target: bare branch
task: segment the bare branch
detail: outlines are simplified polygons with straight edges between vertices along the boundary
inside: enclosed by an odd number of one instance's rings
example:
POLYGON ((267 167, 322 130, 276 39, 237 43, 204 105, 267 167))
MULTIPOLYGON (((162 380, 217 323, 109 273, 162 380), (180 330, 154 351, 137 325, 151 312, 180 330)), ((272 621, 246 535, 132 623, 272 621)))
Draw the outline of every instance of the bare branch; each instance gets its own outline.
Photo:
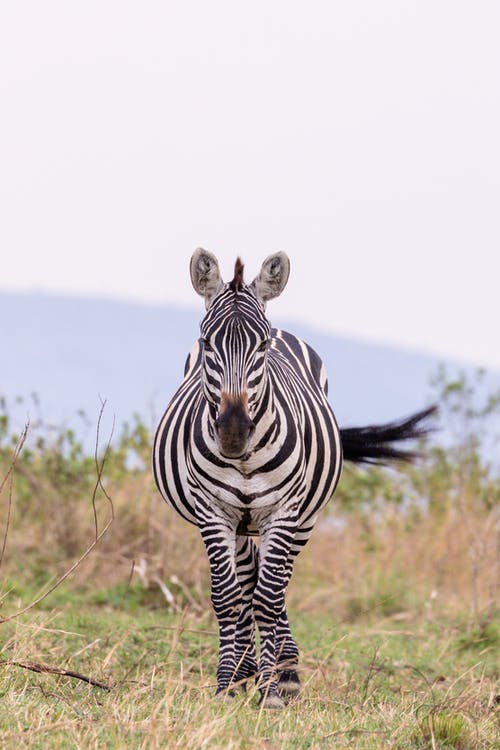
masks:
POLYGON ((98 688, 109 691, 113 688, 106 684, 100 682, 82 674, 77 672, 33 662, 22 662, 7 660, 0 661, 0 665, 5 666, 9 665, 16 666, 39 673, 53 674, 78 679, 98 688))
POLYGON ((102 476, 106 459, 108 454, 115 427, 115 419, 113 416, 113 423, 101 464, 99 464, 98 453, 99 440, 101 420, 107 401, 101 399, 101 408, 98 417, 96 432, 96 437, 94 453, 94 460, 96 469, 97 479, 92 496, 92 503, 94 516, 95 532, 95 539, 97 542, 98 536, 98 524, 96 506, 96 495, 99 488, 101 489, 105 497, 111 504, 112 514, 114 518, 114 511, 112 503, 102 482, 102 476))
POLYGON ((26 440, 29 428, 29 420, 25 425, 20 437, 19 437, 10 466, 0 486, 0 496, 7 482, 9 482, 9 490, 7 516, 5 529, 3 539, 2 548, 0 554, 0 568, 3 561, 7 540, 10 523, 12 504, 12 495, 14 471, 16 464, 23 447, 26 440))
MULTIPOLYGON (((95 535, 94 540, 80 557, 72 566, 49 587, 49 589, 38 597, 28 605, 20 610, 5 618, 0 618, 0 624, 8 622, 16 618, 25 613, 37 605, 42 601, 65 581, 80 565, 91 553, 108 530, 115 518, 114 507, 113 503, 102 482, 102 477, 104 465, 109 451, 112 432, 106 447, 103 458, 100 464, 97 458, 99 438, 99 428, 106 401, 101 403, 96 434, 96 443, 95 452, 97 477, 92 496, 92 501, 95 515, 96 513, 95 503, 96 493, 100 487, 109 504, 110 513, 110 517, 101 531, 95 535)), ((94 514, 97 532, 97 518, 94 514)))

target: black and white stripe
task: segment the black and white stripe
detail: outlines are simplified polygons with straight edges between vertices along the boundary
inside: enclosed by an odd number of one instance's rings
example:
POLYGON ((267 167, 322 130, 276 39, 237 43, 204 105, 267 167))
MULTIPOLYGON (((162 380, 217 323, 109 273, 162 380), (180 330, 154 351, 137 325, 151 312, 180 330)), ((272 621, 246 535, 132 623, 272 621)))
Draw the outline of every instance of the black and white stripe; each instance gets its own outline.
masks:
MULTIPOLYGON (((318 515, 335 490, 342 468, 341 434, 327 400, 326 377, 320 358, 308 345, 289 333, 271 327, 265 315, 265 303, 282 292, 288 278, 289 260, 282 252, 266 259, 259 275, 250 286, 243 283, 243 268, 238 259, 232 283, 223 284, 214 255, 198 249, 191 260, 191 275, 194 287, 206 299, 207 313, 201 324, 201 336, 188 358, 183 382, 171 402, 157 430, 153 453, 154 474, 159 490, 168 504, 188 521, 199 526, 210 564, 213 607, 218 621, 220 640, 217 693, 226 696, 235 682, 257 675, 265 706, 282 706, 281 694, 299 690, 297 671, 298 649, 290 633, 285 606, 285 594, 296 556, 307 542, 318 515), (255 649, 255 624, 260 632, 260 657, 258 664, 255 649), (258 548, 252 535, 261 537, 258 548)), ((358 460, 383 459, 383 436, 378 435, 372 453, 360 450, 358 460)), ((352 444, 356 443, 356 428, 349 435, 352 444)))

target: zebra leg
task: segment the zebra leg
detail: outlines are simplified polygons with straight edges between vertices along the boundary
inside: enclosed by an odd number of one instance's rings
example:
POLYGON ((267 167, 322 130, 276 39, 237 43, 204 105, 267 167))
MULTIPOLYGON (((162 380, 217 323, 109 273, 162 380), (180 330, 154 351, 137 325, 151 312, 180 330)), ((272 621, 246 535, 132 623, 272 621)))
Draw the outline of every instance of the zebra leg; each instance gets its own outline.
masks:
POLYGON ((285 706, 278 692, 277 659, 276 639, 278 622, 285 607, 285 594, 291 570, 288 560, 295 532, 296 519, 290 514, 295 508, 289 509, 286 514, 282 512, 267 520, 261 532, 261 545, 259 551, 259 565, 258 578, 253 597, 253 608, 260 635, 260 654, 258 678, 258 684, 261 694, 261 702, 265 707, 280 708, 285 706))
POLYGON ((299 652, 290 630, 286 609, 283 609, 278 622, 276 630, 276 641, 278 684, 278 690, 281 695, 296 695, 300 690, 301 685, 299 676, 297 671, 299 652))
POLYGON ((197 502, 196 509, 199 529, 205 545, 210 566, 211 578, 211 600, 218 623, 219 631, 219 654, 216 695, 221 694, 221 697, 232 696, 230 689, 234 681, 237 663, 235 657, 235 632, 241 609, 242 602, 241 587, 238 579, 236 565, 236 522, 222 513, 215 515, 214 509, 197 502))
POLYGON ((236 628, 235 641, 235 657, 237 668, 235 680, 245 680, 257 674, 256 648, 255 643, 255 623, 252 604, 253 594, 257 580, 258 570, 258 548, 251 538, 247 536, 238 535, 236 541, 236 560, 237 572, 242 594, 242 605, 236 628))
MULTIPOLYGON (((285 607, 283 609, 276 629, 276 642, 278 677, 278 690, 281 695, 297 695, 301 687, 300 679, 297 670, 299 654, 298 648, 292 636, 285 607)), ((302 527, 296 532, 287 562, 288 566, 288 580, 290 580, 295 559, 308 540, 314 526, 315 519, 306 526, 302 527)))

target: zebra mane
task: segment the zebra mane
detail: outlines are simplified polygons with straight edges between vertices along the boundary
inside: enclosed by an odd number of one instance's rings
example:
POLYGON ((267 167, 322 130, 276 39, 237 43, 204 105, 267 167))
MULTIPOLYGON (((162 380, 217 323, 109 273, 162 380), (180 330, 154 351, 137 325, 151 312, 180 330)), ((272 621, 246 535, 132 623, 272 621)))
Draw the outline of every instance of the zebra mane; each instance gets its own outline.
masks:
POLYGON ((244 283, 243 279, 244 265, 238 256, 235 263, 234 276, 233 280, 229 284, 229 286, 232 291, 237 292, 242 289, 244 283))

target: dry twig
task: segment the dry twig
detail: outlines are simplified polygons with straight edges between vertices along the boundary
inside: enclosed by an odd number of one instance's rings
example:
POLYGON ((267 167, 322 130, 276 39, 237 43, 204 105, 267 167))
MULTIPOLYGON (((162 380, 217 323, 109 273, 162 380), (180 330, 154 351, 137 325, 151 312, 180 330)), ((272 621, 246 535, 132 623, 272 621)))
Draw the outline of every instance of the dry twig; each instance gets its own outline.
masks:
POLYGON ((0 665, 5 666, 9 665, 16 666, 35 672, 40 673, 52 674, 74 678, 85 682, 91 685, 99 688, 103 690, 110 691, 112 687, 80 673, 74 671, 56 667, 53 667, 39 663, 33 662, 21 662, 8 660, 0 661, 0 665))
MULTIPOLYGON (((94 540, 80 557, 71 567, 50 586, 48 590, 39 596, 27 606, 9 616, 4 618, 0 618, 0 624, 8 622, 27 612, 42 601, 57 588, 70 576, 91 553, 108 530, 115 518, 113 503, 102 482, 103 471, 105 463, 109 450, 114 428, 112 430, 101 462, 99 465, 98 456, 99 434, 101 421, 106 401, 102 401, 98 419, 96 435, 95 458, 97 477, 93 492, 92 499, 96 534, 94 540), (110 517, 102 530, 98 533, 97 519, 95 501, 98 489, 101 489, 109 504, 110 510, 110 517)), ((6 480, 1 485, 2 488, 6 480)))
POLYGON ((6 524, 3 539, 2 548, 0 554, 0 567, 2 564, 5 551, 10 523, 12 504, 12 494, 14 470, 18 459, 27 437, 29 426, 29 420, 25 425, 25 426, 19 438, 8 470, 0 485, 0 496, 7 482, 9 482, 9 493, 7 515, 6 524))

